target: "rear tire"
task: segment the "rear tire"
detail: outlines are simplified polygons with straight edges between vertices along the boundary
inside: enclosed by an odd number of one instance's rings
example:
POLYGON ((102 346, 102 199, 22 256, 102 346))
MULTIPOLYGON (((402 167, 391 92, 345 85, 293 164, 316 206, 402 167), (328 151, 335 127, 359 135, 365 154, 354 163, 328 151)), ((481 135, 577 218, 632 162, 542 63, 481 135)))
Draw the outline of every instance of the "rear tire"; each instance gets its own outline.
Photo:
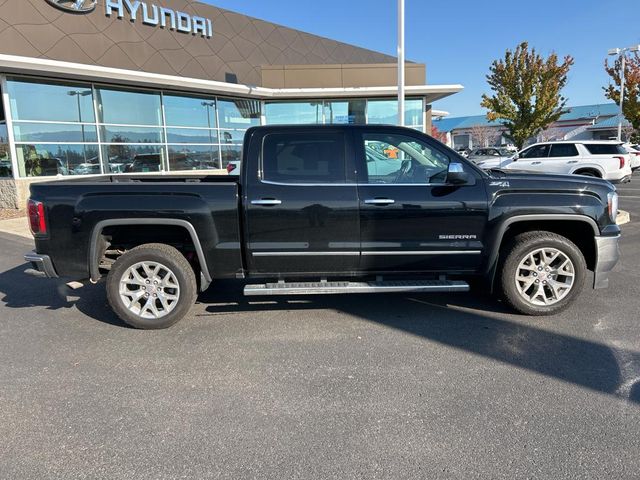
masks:
POLYGON ((529 315, 553 315, 566 309, 579 295, 583 287, 587 270, 585 259, 578 247, 568 239, 551 232, 539 231, 523 233, 515 237, 506 247, 506 256, 500 271, 499 285, 502 295, 507 303, 518 312, 529 315))
POLYGON ((141 329, 163 329, 172 326, 187 314, 197 298, 197 284, 193 269, 186 259, 176 248, 163 244, 145 244, 130 250, 117 259, 107 277, 106 287, 108 301, 114 312, 125 322, 133 327, 141 329))

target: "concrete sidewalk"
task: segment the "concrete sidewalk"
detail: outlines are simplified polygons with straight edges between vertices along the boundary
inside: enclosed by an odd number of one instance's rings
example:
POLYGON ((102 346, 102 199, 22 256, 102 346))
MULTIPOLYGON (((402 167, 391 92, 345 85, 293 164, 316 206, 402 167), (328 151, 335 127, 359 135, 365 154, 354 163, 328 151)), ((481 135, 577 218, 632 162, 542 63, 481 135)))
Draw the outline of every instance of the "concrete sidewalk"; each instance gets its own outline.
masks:
POLYGON ((11 234, 31 239, 32 237, 28 223, 27 218, 25 217, 16 218, 4 220, 0 220, 0 232, 8 233, 11 234))

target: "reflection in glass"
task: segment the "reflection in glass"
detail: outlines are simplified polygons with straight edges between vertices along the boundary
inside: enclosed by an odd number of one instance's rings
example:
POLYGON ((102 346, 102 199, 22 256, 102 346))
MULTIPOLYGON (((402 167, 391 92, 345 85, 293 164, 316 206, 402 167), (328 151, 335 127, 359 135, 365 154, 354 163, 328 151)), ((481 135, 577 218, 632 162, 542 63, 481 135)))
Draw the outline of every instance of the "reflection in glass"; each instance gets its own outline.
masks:
POLYGON ((217 130, 197 129, 171 128, 167 128, 167 139, 169 143, 200 144, 209 144, 218 143, 217 130))
POLYGON ((165 94, 163 97, 166 124, 169 126, 180 126, 191 127, 212 128, 216 128, 216 105, 214 99, 210 99, 172 95, 165 94))
POLYGON ((265 117, 267 125, 290 124, 323 124, 323 101, 317 102, 277 102, 265 104, 265 117))
POLYGON ((103 88, 98 88, 96 91, 100 119, 100 123, 115 124, 138 125, 147 125, 162 126, 162 120, 160 94, 157 92, 135 92, 103 88))
POLYGON ((240 162, 242 158, 242 145, 222 145, 221 150, 222 168, 227 168, 227 165, 231 162, 240 162))
POLYGON ((157 172, 161 170, 164 158, 164 148, 159 145, 103 145, 103 158, 105 162, 105 173, 136 173, 157 172))
POLYGON ((261 107, 260 102, 256 100, 234 99, 220 99, 218 102, 218 111, 220 124, 219 127, 224 128, 235 128, 246 129, 252 126, 260 125, 261 111, 261 107))
POLYGON ((54 83, 44 83, 26 80, 8 79, 7 83, 13 120, 57 121, 74 122, 84 122, 91 123, 95 121, 92 90, 90 85, 85 85, 54 83))
POLYGON ((103 142, 112 143, 162 143, 163 141, 162 129, 158 128, 136 127, 119 127, 109 126, 107 127, 101 127, 101 137, 103 142))
POLYGON ((335 101, 327 101, 324 106, 325 118, 325 124, 354 124, 361 125, 366 123, 366 100, 361 99, 359 100, 335 101))
MULTIPOLYGON (((368 110, 367 115, 369 124, 386 124, 393 125, 397 124, 398 110, 398 104, 397 100, 369 100, 368 105, 368 110)), ((407 99, 405 105, 405 125, 414 127, 423 125, 422 99, 407 99)))
MULTIPOLYGON (((12 167, 10 151, 8 137, 8 132, 6 124, 2 121, 0 121, 0 177, 12 177, 12 167)), ((4 118, 1 111, 0 112, 0 118, 4 118)), ((1 103, 0 105, 0 111, 1 109, 1 103)))
POLYGON ((96 129, 95 125, 69 124, 41 123, 28 123, 18 122, 13 125, 15 142, 37 142, 41 143, 48 142, 69 142, 90 143, 98 141, 96 129))
POLYGON ((171 171, 188 170, 211 170, 220 168, 220 158, 219 147, 216 145, 207 146, 201 145, 169 145, 169 166, 171 171))
POLYGON ((220 130, 220 143, 226 144, 235 143, 242 143, 246 132, 246 130, 220 130))
POLYGON ((27 145, 18 145, 16 149, 20 175, 29 177, 40 176, 67 175, 74 175, 92 173, 100 173, 97 145, 74 145, 31 144, 27 145))

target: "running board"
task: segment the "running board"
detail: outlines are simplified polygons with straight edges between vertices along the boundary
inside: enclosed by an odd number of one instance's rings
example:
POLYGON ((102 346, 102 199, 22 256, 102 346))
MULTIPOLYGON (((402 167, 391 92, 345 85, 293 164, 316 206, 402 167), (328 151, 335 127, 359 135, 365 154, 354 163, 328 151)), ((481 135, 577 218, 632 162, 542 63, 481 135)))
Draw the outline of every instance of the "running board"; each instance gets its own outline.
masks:
POLYGON ((462 281, 440 280, 424 280, 422 281, 387 281, 353 282, 344 281, 328 282, 293 282, 287 283, 283 282, 251 285, 244 286, 244 296, 292 295, 346 294, 382 293, 403 292, 465 292, 470 290, 469 283, 462 281))

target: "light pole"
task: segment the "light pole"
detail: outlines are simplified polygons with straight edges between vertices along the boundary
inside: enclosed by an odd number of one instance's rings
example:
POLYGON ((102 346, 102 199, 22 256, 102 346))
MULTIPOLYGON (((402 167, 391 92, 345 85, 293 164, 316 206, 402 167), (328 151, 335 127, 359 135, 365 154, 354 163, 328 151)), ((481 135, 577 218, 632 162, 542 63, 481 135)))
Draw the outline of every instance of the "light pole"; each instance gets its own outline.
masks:
POLYGON ((405 122, 404 114, 405 110, 405 4, 404 0, 398 0, 398 46, 397 50, 398 58, 398 126, 404 126, 405 122))
MULTIPOLYGON (((216 106, 214 101, 202 101, 201 104, 206 110, 207 119, 208 125, 208 134, 210 139, 210 143, 213 143, 213 140, 211 126, 211 120, 210 109, 212 109, 216 106)), ((211 145, 209 149, 210 157, 210 162, 213 162, 213 151, 211 145)))
MULTIPOLYGON (((66 92, 68 95, 73 97, 75 96, 77 100, 78 118, 78 122, 82 123, 82 116, 81 110, 80 97, 88 96, 92 94, 92 90, 74 90, 66 92)), ((85 144, 86 140, 85 134, 84 125, 80 125, 82 138, 82 143, 85 144)), ((86 153, 86 149, 83 144, 83 149, 84 163, 87 163, 86 153)), ((67 156, 67 170, 69 170, 69 161, 67 156)))
POLYGON ((640 45, 634 45, 634 46, 623 48, 616 48, 608 50, 608 55, 613 56, 618 56, 621 62, 620 83, 619 117, 618 126, 617 140, 622 141, 623 108, 625 88, 626 55, 627 52, 640 52, 640 45))

